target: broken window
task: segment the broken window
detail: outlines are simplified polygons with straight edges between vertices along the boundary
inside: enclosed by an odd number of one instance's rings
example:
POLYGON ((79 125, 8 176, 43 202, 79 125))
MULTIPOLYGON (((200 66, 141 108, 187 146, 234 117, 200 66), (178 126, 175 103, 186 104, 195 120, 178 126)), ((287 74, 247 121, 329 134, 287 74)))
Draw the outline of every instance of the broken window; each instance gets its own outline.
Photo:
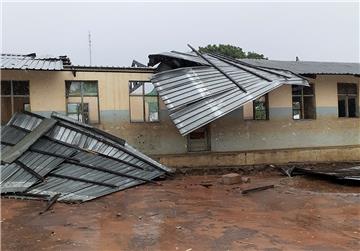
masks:
POLYGON ((5 124, 11 117, 15 112, 31 111, 30 110, 29 86, 29 81, 13 81, 15 80, 3 81, 2 79, 1 84, 1 124, 5 124))
POLYGON ((293 85, 292 88, 292 102, 293 118, 294 120, 303 119, 315 119, 316 115, 315 108, 315 102, 314 85, 310 83, 310 87, 306 86, 293 85))
POLYGON ((357 85, 353 83, 338 83, 337 89, 338 93, 338 116, 341 117, 357 117, 358 115, 358 106, 357 102, 358 98, 357 93, 358 95, 357 85))
POLYGON ((159 103, 158 94, 155 88, 151 82, 137 81, 129 81, 129 94, 130 116, 130 122, 155 122, 159 121, 159 103))
POLYGON ((97 81, 66 81, 66 88, 67 108, 66 106, 67 116, 68 116, 79 121, 90 124, 91 123, 99 123, 99 108, 98 89, 98 85, 97 81))
POLYGON ((245 120, 268 120, 268 113, 269 115, 268 108, 268 95, 266 94, 256 99, 252 102, 246 103, 243 107, 243 116, 245 120))

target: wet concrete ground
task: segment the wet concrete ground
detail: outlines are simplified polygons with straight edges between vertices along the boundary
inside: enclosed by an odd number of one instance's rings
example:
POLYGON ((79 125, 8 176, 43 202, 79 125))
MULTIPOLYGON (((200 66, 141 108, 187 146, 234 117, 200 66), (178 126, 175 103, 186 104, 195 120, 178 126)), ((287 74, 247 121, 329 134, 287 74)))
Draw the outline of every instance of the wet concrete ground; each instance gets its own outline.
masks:
POLYGON ((2 250, 177 250, 183 251, 210 250, 337 250, 360 250, 360 187, 348 187, 303 177, 285 178, 277 173, 251 176, 251 183, 238 185, 223 185, 218 182, 219 176, 185 176, 170 180, 161 181, 162 186, 144 185, 85 203, 76 205, 57 203, 52 210, 42 215, 38 215, 46 206, 46 202, 2 199, 1 210, 1 242, 2 250), (273 184, 276 188, 245 195, 240 193, 243 188, 273 184), (200 183, 212 184, 208 189, 200 183))

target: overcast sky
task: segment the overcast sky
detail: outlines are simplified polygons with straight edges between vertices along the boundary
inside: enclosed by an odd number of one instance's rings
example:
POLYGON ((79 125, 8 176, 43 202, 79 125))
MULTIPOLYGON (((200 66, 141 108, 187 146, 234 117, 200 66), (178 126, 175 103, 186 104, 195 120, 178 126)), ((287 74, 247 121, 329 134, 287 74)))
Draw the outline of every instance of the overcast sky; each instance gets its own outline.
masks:
POLYGON ((147 63, 148 54, 172 50, 187 51, 187 43, 197 46, 222 43, 236 45, 247 51, 254 51, 263 54, 271 59, 286 60, 294 60, 297 55, 301 60, 359 62, 359 3, 352 3, 186 3, 3 3, 2 14, 2 53, 28 53, 35 52, 39 55, 69 55, 73 64, 89 64, 88 39, 88 30, 92 35, 93 65, 130 66, 132 59, 147 63))

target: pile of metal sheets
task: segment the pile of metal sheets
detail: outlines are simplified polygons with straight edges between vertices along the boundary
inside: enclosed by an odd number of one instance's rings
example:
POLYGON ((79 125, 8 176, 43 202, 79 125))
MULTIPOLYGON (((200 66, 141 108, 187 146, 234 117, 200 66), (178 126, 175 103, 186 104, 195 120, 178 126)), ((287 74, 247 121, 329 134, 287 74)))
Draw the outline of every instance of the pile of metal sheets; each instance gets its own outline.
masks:
POLYGON ((57 196, 59 201, 73 202, 78 201, 86 201, 134 186, 147 182, 154 182, 153 179, 167 173, 173 172, 172 170, 136 150, 123 140, 91 126, 75 121, 56 113, 52 114, 51 119, 47 119, 32 113, 20 113, 14 115, 7 125, 3 126, 1 132, 1 150, 2 156, 0 169, 1 173, 0 188, 2 194, 20 194, 31 197, 41 196, 50 197, 57 196))
POLYGON ((333 169, 325 168, 308 168, 296 167, 292 169, 290 174, 293 175, 301 174, 326 178, 333 179, 337 181, 350 181, 356 183, 360 182, 360 166, 352 166, 354 167, 341 168, 337 169, 331 168, 333 169))
POLYGON ((289 71, 259 67, 237 60, 218 55, 210 54, 200 54, 195 51, 198 55, 191 53, 174 52, 171 52, 149 55, 150 65, 160 64, 158 68, 160 72, 154 75, 151 80, 170 113, 171 118, 182 135, 185 135, 219 118, 285 84, 309 86, 308 81, 302 77, 289 71))

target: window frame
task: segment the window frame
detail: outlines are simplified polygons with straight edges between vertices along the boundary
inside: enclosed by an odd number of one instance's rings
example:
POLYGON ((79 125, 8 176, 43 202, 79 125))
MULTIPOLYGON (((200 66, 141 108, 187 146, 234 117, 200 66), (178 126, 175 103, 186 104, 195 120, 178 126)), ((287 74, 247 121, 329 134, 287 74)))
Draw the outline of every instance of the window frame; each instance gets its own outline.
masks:
POLYGON ((128 81, 129 99, 129 117, 130 123, 159 123, 160 121, 160 108, 159 95, 157 92, 157 95, 146 95, 145 92, 145 83, 149 83, 153 84, 149 81, 143 80, 130 80, 128 81), (154 121, 146 121, 146 112, 145 107, 146 109, 145 102, 145 97, 157 97, 158 115, 158 119, 154 121), (132 120, 131 113, 131 97, 142 97, 143 118, 143 120, 142 121, 138 120, 132 120), (137 82, 142 83, 142 94, 131 94, 130 86, 131 82, 137 82))
MULTIPOLYGON (((68 98, 76 97, 80 97, 81 99, 81 104, 87 103, 88 102, 84 102, 83 98, 86 97, 95 97, 97 98, 98 116, 98 122, 96 123, 92 123, 90 124, 97 125, 101 123, 100 110, 100 104, 99 85, 99 81, 97 80, 65 80, 65 97, 66 117, 68 114, 68 104, 78 103, 80 102, 68 102, 68 98), (82 83, 96 83, 97 89, 97 95, 84 95, 83 90, 83 85, 82 83), (73 82, 79 82, 81 83, 80 87, 80 95, 69 95, 69 93, 67 91, 67 85, 72 83, 73 82)), ((90 117, 89 119, 89 125, 90 123, 90 117)), ((83 110, 82 113, 84 113, 83 110)))
POLYGON ((254 100, 253 101, 253 119, 251 120, 258 121, 265 121, 269 120, 269 100, 268 93, 267 93, 263 95, 254 100), (255 102, 256 100, 261 98, 262 97, 264 96, 265 98, 265 117, 266 115, 265 119, 256 119, 256 115, 255 102))
POLYGON ((28 103, 26 103, 30 105, 30 109, 31 111, 30 96, 30 81, 28 80, 1 80, 1 82, 9 82, 10 84, 10 94, 8 94, 4 95, 0 93, 0 97, 3 98, 10 98, 11 104, 11 114, 14 115, 14 110, 15 112, 14 105, 14 98, 29 98, 29 102, 28 103), (13 88, 14 83, 12 82, 26 82, 28 85, 29 93, 28 95, 24 95, 14 94, 14 86, 13 88))
POLYGON ((338 104, 338 118, 352 119, 353 118, 358 118, 360 117, 359 104, 359 100, 358 102, 359 96, 359 86, 357 83, 351 82, 338 82, 337 85, 337 102, 339 102, 339 101, 339 97, 341 96, 345 97, 345 115, 347 116, 342 116, 340 118, 339 110, 339 103, 338 104), (343 94, 339 94, 339 86, 340 84, 344 84, 355 85, 356 87, 356 94, 347 94, 349 93, 343 94), (350 117, 349 114, 349 108, 348 103, 349 97, 355 97, 355 115, 354 117, 350 117))
POLYGON ((291 94, 292 112, 292 120, 296 121, 311 120, 315 120, 317 119, 316 104, 316 96, 315 85, 314 83, 310 83, 310 87, 312 88, 313 94, 304 94, 304 87, 308 87, 307 86, 299 85, 292 85, 291 88, 291 94), (314 113, 314 117, 312 118, 304 118, 305 114, 304 110, 305 105, 304 104, 304 97, 312 97, 313 102, 314 113), (299 97, 300 99, 300 109, 294 109, 293 98, 295 97, 299 97), (293 87, 295 86, 300 86, 301 88, 301 94, 293 94, 293 87), (295 119, 294 116, 294 110, 300 111, 300 117, 299 119, 295 119))

